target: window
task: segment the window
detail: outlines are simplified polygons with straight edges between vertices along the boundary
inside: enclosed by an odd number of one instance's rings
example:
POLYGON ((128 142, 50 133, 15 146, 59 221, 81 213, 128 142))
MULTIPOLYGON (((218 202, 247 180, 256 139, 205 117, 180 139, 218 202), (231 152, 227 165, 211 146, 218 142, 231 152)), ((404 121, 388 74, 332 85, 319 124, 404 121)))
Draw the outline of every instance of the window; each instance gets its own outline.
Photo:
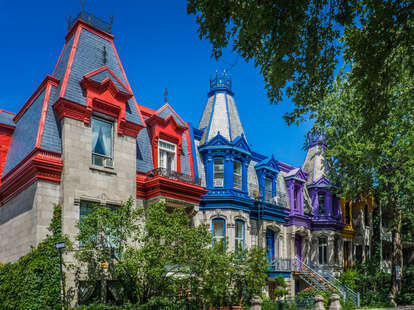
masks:
POLYGON ((349 225, 351 221, 350 208, 350 204, 348 201, 345 205, 345 219, 346 223, 345 224, 349 225))
POLYGON ((334 258, 335 264, 338 264, 339 262, 339 253, 340 239, 336 238, 334 240, 334 258))
POLYGON ((245 247, 244 240, 245 236, 244 229, 244 222, 240 220, 236 220, 235 224, 235 249, 238 250, 243 250, 245 247))
POLYGON ((356 259, 357 263, 362 263, 363 251, 362 245, 357 245, 356 248, 356 259))
POLYGON ((233 175, 234 179, 234 188, 241 189, 242 181, 242 175, 241 162, 237 161, 234 161, 233 175))
POLYGON ((225 242, 225 220, 223 219, 214 219, 212 222, 213 241, 213 244, 220 241, 225 242))
POLYGON ((92 163, 93 165, 109 167, 113 167, 113 123, 108 121, 93 117, 92 120, 92 163))
POLYGON ((364 215, 364 219, 365 225, 366 227, 370 226, 369 215, 369 208, 368 204, 365 204, 364 215))
POLYGON ((294 190, 294 209, 297 210, 298 208, 298 189, 295 185, 294 190))
POLYGON ((272 198, 272 180, 267 178, 265 178, 265 201, 270 202, 272 198))
POLYGON ((224 185, 224 158, 215 158, 214 161, 214 187, 223 187, 224 185))
POLYGON ((321 216, 322 215, 325 213, 325 194, 323 193, 319 193, 318 196, 318 212, 321 216))
POLYGON ((159 140, 159 164, 158 162, 159 168, 165 169, 170 172, 171 171, 176 171, 176 145, 162 140, 159 140))
POLYGON ((323 237, 319 238, 319 264, 327 264, 327 238, 323 237))

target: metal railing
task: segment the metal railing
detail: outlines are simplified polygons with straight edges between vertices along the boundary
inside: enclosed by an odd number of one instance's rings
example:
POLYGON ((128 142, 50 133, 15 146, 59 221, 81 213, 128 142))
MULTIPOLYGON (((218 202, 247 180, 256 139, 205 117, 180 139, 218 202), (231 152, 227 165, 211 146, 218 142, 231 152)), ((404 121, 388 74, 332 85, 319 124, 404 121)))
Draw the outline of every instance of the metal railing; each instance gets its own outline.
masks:
POLYGON ((190 175, 189 175, 175 171, 169 170, 165 168, 156 168, 151 171, 148 175, 149 176, 154 176, 152 177, 158 176, 162 176, 167 177, 174 180, 178 180, 183 182, 192 184, 197 185, 201 185, 201 180, 200 178, 196 178, 190 175))
POLYGON ((107 22, 102 19, 97 17, 92 14, 83 10, 74 18, 73 19, 69 18, 68 25, 69 30, 74 24, 75 24, 78 19, 82 20, 93 26, 110 34, 112 34, 112 19, 111 17, 111 22, 107 22))
POLYGON ((283 258, 276 258, 269 264, 268 271, 271 272, 276 272, 280 271, 285 272, 291 272, 292 270, 292 261, 291 259, 283 258))
POLYGON ((296 269, 302 277, 302 279, 310 285, 313 285, 320 289, 324 290, 324 291, 328 289, 332 291, 335 291, 341 295, 344 300, 349 299, 356 305, 360 307, 360 295, 356 292, 351 289, 347 286, 342 284, 339 280, 335 278, 331 272, 327 270, 323 270, 317 267, 312 267, 306 264, 298 258, 296 256, 294 265, 296 269))
POLYGON ((257 200, 260 200, 270 204, 273 204, 282 207, 287 208, 288 206, 288 195, 283 193, 276 193, 276 196, 272 197, 272 193, 269 191, 265 191, 263 187, 261 192, 259 185, 253 183, 249 183, 248 186, 249 192, 249 196, 257 200))

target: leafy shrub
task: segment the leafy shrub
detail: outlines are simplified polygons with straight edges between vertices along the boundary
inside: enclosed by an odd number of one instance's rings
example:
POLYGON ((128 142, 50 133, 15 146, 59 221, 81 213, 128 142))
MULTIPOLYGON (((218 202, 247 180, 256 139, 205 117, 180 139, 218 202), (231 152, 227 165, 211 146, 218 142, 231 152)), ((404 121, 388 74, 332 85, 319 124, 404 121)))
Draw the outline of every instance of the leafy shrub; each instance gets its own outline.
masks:
POLYGON ((5 310, 54 310, 59 308, 61 303, 60 294, 60 273, 59 269, 60 265, 58 252, 55 248, 54 243, 60 241, 65 240, 67 245, 70 245, 69 240, 61 235, 61 206, 55 206, 52 221, 48 229, 53 233, 47 236, 45 240, 38 244, 37 248, 33 248, 31 252, 26 255, 21 257, 17 262, 0 265, 0 309, 5 310))

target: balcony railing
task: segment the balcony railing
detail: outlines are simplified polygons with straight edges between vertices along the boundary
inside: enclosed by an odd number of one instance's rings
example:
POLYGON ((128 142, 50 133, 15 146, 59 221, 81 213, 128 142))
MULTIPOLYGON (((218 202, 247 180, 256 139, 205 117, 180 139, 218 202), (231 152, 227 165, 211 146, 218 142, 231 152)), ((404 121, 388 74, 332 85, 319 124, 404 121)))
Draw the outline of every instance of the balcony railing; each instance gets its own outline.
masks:
POLYGON ((292 270, 292 260, 287 258, 281 258, 273 260, 269 265, 268 270, 270 272, 291 272, 292 270))
POLYGON ((167 177, 171 179, 180 181, 196 185, 201 185, 201 180, 200 178, 196 178, 190 175, 189 175, 175 171, 169 170, 165 168, 156 168, 158 169, 153 169, 148 175, 153 177, 158 176, 162 176, 167 177))
POLYGON ((110 34, 112 34, 112 19, 111 17, 111 22, 107 22, 102 19, 97 17, 92 14, 82 10, 76 17, 72 19, 69 16, 68 25, 69 30, 76 22, 76 21, 80 19, 101 30, 106 32, 110 34))
POLYGON ((263 201, 267 203, 273 204, 286 208, 288 207, 288 198, 287 194, 281 193, 277 193, 275 197, 272 197, 272 192, 268 191, 261 191, 259 186, 258 185, 253 183, 249 183, 248 185, 249 191, 249 196, 257 200, 259 200, 263 201), (263 195, 262 193, 264 193, 264 197, 263 195))

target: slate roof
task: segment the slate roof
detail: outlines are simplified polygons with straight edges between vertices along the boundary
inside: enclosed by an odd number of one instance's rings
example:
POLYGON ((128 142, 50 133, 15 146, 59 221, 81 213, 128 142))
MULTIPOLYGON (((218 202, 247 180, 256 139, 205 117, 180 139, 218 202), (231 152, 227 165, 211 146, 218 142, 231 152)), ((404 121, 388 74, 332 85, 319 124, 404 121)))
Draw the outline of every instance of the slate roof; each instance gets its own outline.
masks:
POLYGON ((29 154, 35 147, 36 141, 45 94, 45 89, 43 89, 39 96, 35 99, 29 108, 16 123, 16 127, 13 134, 8 153, 2 176, 3 177, 29 154))
POLYGON ((308 176, 307 184, 314 184, 323 177, 326 177, 326 169, 324 161, 324 155, 323 157, 324 150, 322 145, 318 144, 309 148, 304 162, 302 168, 302 170, 306 172, 308 176))
POLYGON ((3 124, 9 126, 15 127, 15 123, 14 123, 13 119, 15 115, 16 114, 10 113, 12 112, 5 111, 0 109, 0 124, 3 124))
POLYGON ((45 123, 42 136, 41 144, 40 146, 42 149, 58 153, 61 153, 62 149, 61 140, 60 127, 58 119, 56 117, 53 107, 54 102, 58 99, 58 92, 56 87, 52 86, 51 90, 50 99, 48 103, 47 111, 46 116, 45 123))
POLYGON ((139 133, 137 137, 137 142, 136 144, 137 150, 136 167, 137 171, 144 173, 154 169, 153 163, 152 150, 150 138, 149 129, 144 127, 139 133))
MULTIPOLYGON (((112 42, 91 32, 86 29, 82 29, 80 34, 79 41, 77 45, 65 93, 64 98, 78 103, 82 105, 86 105, 86 98, 81 86, 80 82, 85 75, 98 69, 104 66, 108 66, 115 75, 124 85, 128 85, 122 71, 120 63, 118 61, 112 42)), ((67 43, 55 72, 54 76, 62 80, 58 89, 60 90, 67 65, 71 47, 73 44, 75 33, 67 43)), ((128 100, 126 110, 126 120, 139 125, 144 126, 142 119, 137 109, 133 98, 128 100)), ((103 71, 101 75, 97 74, 96 80, 109 75, 103 71)), ((112 79, 118 87, 122 87, 113 77, 112 79)))
POLYGON ((229 92, 223 91, 214 91, 209 93, 210 95, 208 100, 198 127, 200 129, 205 129, 200 144, 203 144, 217 135, 218 132, 229 141, 232 141, 243 134, 244 132, 233 96, 229 92))

